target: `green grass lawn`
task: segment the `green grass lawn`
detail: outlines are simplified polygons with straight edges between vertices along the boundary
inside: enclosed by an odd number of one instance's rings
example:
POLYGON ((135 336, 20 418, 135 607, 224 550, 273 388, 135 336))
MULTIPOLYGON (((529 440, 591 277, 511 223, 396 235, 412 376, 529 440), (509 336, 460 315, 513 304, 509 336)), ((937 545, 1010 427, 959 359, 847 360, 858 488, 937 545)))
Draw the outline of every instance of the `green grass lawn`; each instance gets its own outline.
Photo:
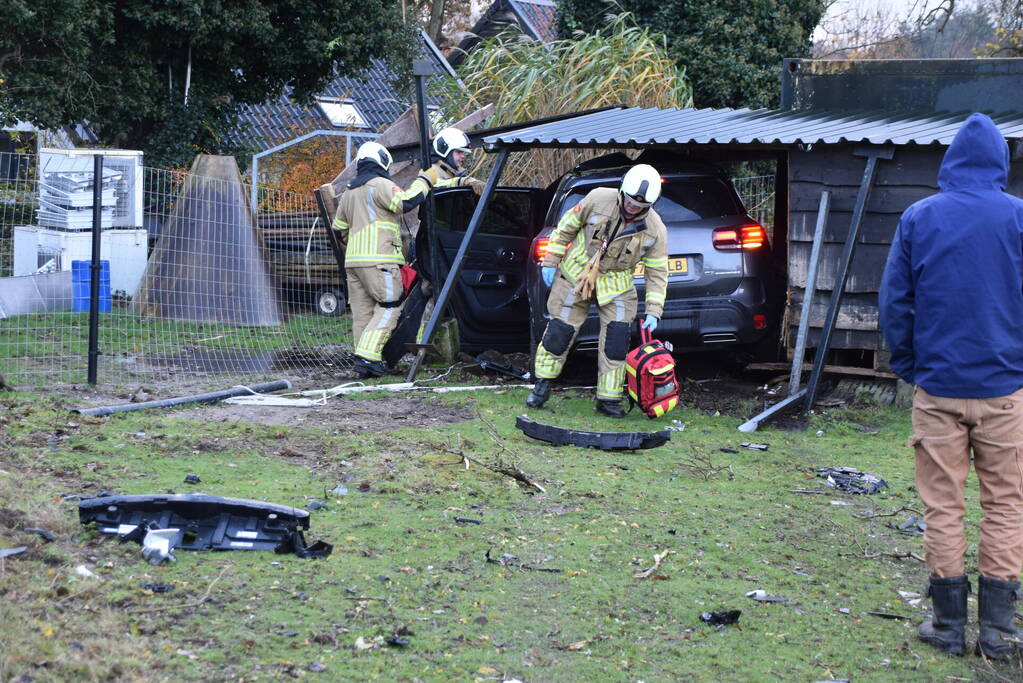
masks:
MULTIPOLYGON (((916 620, 930 604, 910 605, 897 591, 922 592, 926 577, 920 540, 890 529, 917 509, 907 411, 863 405, 812 416, 806 431, 764 429, 750 436, 734 431, 752 402, 727 412, 692 403, 670 415, 687 426, 661 449, 624 453, 550 446, 530 440, 513 427, 526 391, 514 389, 469 395, 336 399, 331 408, 266 425, 231 419, 221 406, 87 419, 68 413, 75 400, 60 394, 0 394, 0 547, 29 545, 27 553, 0 561, 0 679, 65 680, 263 680, 287 675, 317 680, 490 681, 849 680, 894 681, 1019 680, 1019 666, 943 656, 915 639, 916 620), (335 547, 329 559, 313 560, 262 552, 179 553, 175 565, 148 566, 133 543, 123 545, 78 526, 75 504, 59 496, 101 487, 128 494, 194 490, 304 507, 315 498, 330 508, 313 512, 309 540, 328 539, 335 547), (873 497, 828 491, 811 467, 843 464, 880 474, 891 488, 873 497), (543 494, 460 458, 459 451, 484 462, 514 464, 547 490, 543 494), (739 626, 717 630, 699 621, 702 611, 742 609, 739 626), (744 595, 758 588, 789 601, 762 605, 744 595), (58 536, 50 545, 23 528, 43 525, 58 536), (157 595, 139 588, 142 583, 172 583, 174 591, 157 595), (519 563, 550 572, 486 562, 513 554, 519 563), (670 551, 649 578, 636 578, 665 550, 670 551), (770 445, 766 453, 740 447, 749 438, 770 445), (910 620, 888 620, 868 615, 872 611, 901 614, 910 620), (203 479, 196 488, 181 483, 190 472, 203 479), (75 573, 80 564, 99 576, 87 579, 75 573), (344 481, 346 497, 325 493, 344 481), (482 521, 457 524, 455 516, 482 521), (388 645, 396 635, 407 645, 388 645)), ((557 394, 536 419, 578 428, 651 430, 661 425, 634 414, 619 422, 597 416, 581 391, 557 394)), ((976 573, 977 486, 971 481, 968 569, 976 573)))
MULTIPOLYGON (((263 327, 242 327, 213 323, 203 323, 142 317, 118 305, 111 313, 101 314, 98 339, 101 382, 134 381, 125 374, 131 372, 144 380, 146 373, 159 373, 169 359, 222 355, 271 354, 293 351, 306 355, 315 354, 316 350, 351 342, 351 320, 349 316, 327 318, 315 315, 290 315, 283 325, 263 327)), ((68 383, 85 382, 88 354, 88 313, 53 312, 0 319, 0 371, 12 384, 43 385, 54 381, 68 383)))

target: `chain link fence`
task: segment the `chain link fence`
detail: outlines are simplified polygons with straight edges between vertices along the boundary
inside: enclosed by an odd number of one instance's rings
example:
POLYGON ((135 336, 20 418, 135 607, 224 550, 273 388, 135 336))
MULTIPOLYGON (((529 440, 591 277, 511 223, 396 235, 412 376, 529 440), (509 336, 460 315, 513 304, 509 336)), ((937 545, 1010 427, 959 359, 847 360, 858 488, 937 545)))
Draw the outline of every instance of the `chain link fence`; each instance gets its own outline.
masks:
MULTIPOLYGON (((98 381, 107 384, 129 384, 222 375, 255 379, 285 370, 303 369, 314 375, 343 376, 352 366, 351 323, 346 315, 343 276, 311 197, 259 186, 255 206, 232 158, 212 157, 189 173, 142 167, 138 159, 106 156, 98 194, 102 208, 98 381)), ((0 372, 14 385, 84 382, 88 365, 88 330, 94 179, 92 150, 33 155, 0 154, 0 372)))

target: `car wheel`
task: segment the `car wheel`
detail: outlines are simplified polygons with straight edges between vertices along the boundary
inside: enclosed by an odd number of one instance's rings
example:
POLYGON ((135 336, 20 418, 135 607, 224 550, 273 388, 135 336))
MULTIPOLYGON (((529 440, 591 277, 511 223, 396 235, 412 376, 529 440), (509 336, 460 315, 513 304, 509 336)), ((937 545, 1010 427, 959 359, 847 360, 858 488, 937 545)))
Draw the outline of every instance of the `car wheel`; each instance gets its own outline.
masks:
POLYGON ((343 314, 346 306, 346 299, 343 291, 339 289, 327 287, 318 291, 315 298, 315 304, 317 313, 322 316, 327 317, 337 317, 343 314))

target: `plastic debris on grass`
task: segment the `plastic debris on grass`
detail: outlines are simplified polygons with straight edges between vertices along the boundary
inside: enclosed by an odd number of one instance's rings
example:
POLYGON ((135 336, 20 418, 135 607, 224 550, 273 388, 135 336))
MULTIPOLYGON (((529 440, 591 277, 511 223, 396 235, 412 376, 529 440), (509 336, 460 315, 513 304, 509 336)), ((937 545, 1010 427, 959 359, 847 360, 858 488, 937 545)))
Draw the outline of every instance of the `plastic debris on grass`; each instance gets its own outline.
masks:
POLYGON ((730 625, 734 625, 738 628, 738 622, 741 614, 741 610, 723 610, 721 611, 712 611, 701 613, 699 617, 701 621, 713 626, 718 630, 722 630, 724 626, 730 625))
POLYGON ((888 484, 882 479, 876 475, 848 467, 822 467, 813 469, 819 476, 825 478, 827 486, 851 493, 868 495, 877 493, 884 488, 888 488, 888 484))

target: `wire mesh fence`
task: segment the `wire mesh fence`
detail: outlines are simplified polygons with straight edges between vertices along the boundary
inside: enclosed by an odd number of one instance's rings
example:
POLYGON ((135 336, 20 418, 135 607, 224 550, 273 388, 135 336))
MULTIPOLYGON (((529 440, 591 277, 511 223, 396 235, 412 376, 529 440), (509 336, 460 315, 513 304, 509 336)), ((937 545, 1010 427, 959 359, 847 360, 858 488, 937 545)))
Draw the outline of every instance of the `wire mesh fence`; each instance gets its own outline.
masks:
POLYGON ((733 184, 747 210, 748 214, 768 230, 769 235, 773 236, 774 218, 775 178, 772 174, 731 179, 733 184))
MULTIPOLYGON (((343 375, 352 365, 351 324, 346 314, 343 277, 311 197, 258 186, 255 206, 232 158, 204 157, 189 173, 149 168, 107 157, 98 190, 102 210, 98 382, 129 384, 189 377, 259 378, 286 369, 302 368, 314 374, 343 375)), ((0 370, 12 384, 82 383, 88 367, 88 320, 95 176, 90 152, 70 161, 37 156, 0 154, 0 370)))

